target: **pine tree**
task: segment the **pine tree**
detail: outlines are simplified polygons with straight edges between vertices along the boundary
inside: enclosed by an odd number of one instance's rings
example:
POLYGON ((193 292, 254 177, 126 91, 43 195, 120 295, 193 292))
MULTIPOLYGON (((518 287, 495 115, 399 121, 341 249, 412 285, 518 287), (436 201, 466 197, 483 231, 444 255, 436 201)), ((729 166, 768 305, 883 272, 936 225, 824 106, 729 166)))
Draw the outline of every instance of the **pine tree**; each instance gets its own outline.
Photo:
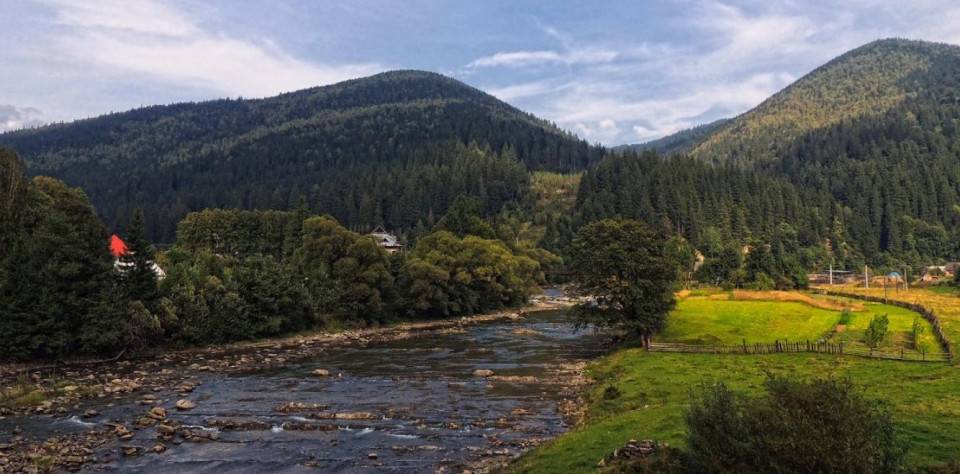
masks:
POLYGON ((148 308, 152 308, 158 296, 157 283, 157 276, 153 268, 155 251, 153 246, 146 237, 145 221, 142 209, 137 208, 134 212, 132 220, 127 230, 127 240, 128 252, 120 257, 120 262, 122 270, 122 280, 126 298, 130 301, 140 301, 148 308))

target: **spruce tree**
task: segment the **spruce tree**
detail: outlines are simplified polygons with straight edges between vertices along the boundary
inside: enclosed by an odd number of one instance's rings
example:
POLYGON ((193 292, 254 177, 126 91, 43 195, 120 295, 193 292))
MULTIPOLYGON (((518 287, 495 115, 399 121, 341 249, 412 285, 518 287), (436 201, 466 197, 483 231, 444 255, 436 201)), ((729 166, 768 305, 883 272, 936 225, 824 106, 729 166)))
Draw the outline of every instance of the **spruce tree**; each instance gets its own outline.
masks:
POLYGON ((127 230, 127 252, 120 257, 124 295, 130 301, 140 301, 148 308, 152 308, 158 296, 157 283, 157 276, 153 268, 154 248, 146 236, 145 221, 142 209, 134 210, 133 218, 127 230))

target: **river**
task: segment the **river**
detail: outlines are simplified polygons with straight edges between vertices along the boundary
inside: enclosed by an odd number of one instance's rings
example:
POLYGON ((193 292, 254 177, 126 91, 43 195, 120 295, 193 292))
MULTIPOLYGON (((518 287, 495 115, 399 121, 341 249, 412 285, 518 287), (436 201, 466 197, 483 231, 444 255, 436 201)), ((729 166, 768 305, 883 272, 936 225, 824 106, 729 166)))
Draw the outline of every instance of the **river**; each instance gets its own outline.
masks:
MULTIPOLYGON (((554 437, 567 428, 557 406, 575 395, 576 366, 602 353, 606 339, 591 332, 575 332, 562 311, 535 312, 522 319, 468 327, 462 330, 364 346, 333 349, 317 357, 274 369, 235 374, 197 373, 198 386, 188 397, 197 407, 183 412, 174 409, 177 393, 156 393, 156 405, 167 409, 167 424, 178 425, 199 435, 185 442, 179 434, 165 441, 166 451, 158 455, 148 451, 125 457, 123 446, 150 449, 157 441, 157 427, 133 430, 133 439, 112 439, 95 450, 96 462, 84 465, 85 470, 160 473, 189 472, 456 472, 510 459, 541 440, 554 437), (493 377, 474 376, 476 369, 492 370, 493 377), (330 376, 314 376, 315 369, 329 370, 330 376)), ((57 433, 97 429, 112 421, 131 422, 146 411, 140 393, 118 398, 109 397, 88 401, 66 414, 8 418, 0 422, 0 437, 9 437, 15 425, 23 437, 40 439, 57 433), (77 415, 92 408, 100 414, 87 421, 77 415)))

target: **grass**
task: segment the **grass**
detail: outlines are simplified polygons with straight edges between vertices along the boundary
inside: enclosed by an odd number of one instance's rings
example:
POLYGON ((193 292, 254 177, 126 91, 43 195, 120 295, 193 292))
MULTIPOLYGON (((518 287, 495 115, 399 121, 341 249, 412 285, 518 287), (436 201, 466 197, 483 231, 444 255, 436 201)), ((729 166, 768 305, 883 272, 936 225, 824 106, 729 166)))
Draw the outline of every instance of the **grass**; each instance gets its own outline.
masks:
POLYGON ((5 408, 13 410, 35 407, 40 405, 47 401, 62 395, 70 395, 82 398, 94 396, 100 393, 98 385, 86 385, 66 379, 60 378, 50 374, 40 383, 35 382, 25 375, 19 375, 11 385, 0 387, 0 408, 5 408))
POLYGON ((953 462, 960 452, 960 376, 956 369, 945 364, 926 364, 807 354, 777 354, 760 356, 648 353, 638 348, 618 351, 592 365, 591 374, 597 381, 588 395, 587 419, 581 426, 525 455, 512 466, 512 471, 526 473, 587 472, 594 471, 599 460, 631 439, 653 439, 682 447, 685 434, 684 414, 689 405, 691 391, 706 383, 722 381, 735 390, 756 394, 760 392, 767 373, 803 378, 832 377, 849 378, 865 391, 867 397, 887 400, 892 405, 899 436, 909 448, 908 463, 915 466, 953 462), (603 394, 612 385, 620 394, 618 398, 604 399, 603 394))
MULTIPOLYGON (((881 314, 887 314, 889 318, 888 334, 887 339, 877 350, 881 352, 896 353, 902 349, 907 350, 915 350, 911 333, 914 320, 918 314, 903 308, 875 303, 864 303, 865 310, 860 312, 851 312, 849 321, 842 331, 834 333, 830 338, 830 342, 842 342, 846 345, 857 347, 866 347, 863 341, 865 332, 874 316, 881 314)), ((930 323, 921 319, 924 330, 919 342, 928 354, 939 354, 943 352, 933 332, 930 323)))
POLYGON ((951 296, 960 296, 960 289, 954 286, 944 285, 938 285, 934 286, 926 287, 926 290, 937 294, 951 296))
MULTIPOLYGON (((953 293, 943 293, 939 291, 923 288, 912 288, 908 290, 902 290, 898 291, 888 290, 886 295, 889 300, 918 304, 934 312, 938 319, 945 334, 951 343, 954 353, 958 353, 960 346, 960 295, 953 293)), ((884 290, 880 288, 865 289, 861 287, 847 286, 836 286, 828 289, 843 292, 876 297, 884 297, 884 290)))
POLYGON ((695 297, 691 296, 678 302, 677 308, 670 315, 666 328, 656 340, 660 341, 715 344, 737 344, 746 339, 748 343, 759 342, 772 342, 776 340, 817 340, 833 328, 839 318, 839 312, 812 307, 798 302, 717 300, 706 297, 695 297))
MULTIPOLYGON (((867 397, 886 400, 892 407, 900 439, 909 447, 908 463, 915 467, 960 462, 960 378, 957 368, 944 364, 930 364, 811 354, 734 355, 651 353, 638 349, 623 349, 592 364, 590 374, 597 382, 586 395, 587 415, 581 426, 525 455, 510 468, 516 473, 591 472, 599 460, 631 439, 652 439, 682 447, 685 436, 684 416, 693 391, 705 383, 723 381, 732 389, 758 395, 768 374, 804 378, 848 378, 864 390, 867 397)), ((895 306, 830 297, 803 295, 812 302, 796 296, 771 293, 767 302, 762 294, 739 295, 706 290, 698 290, 682 293, 677 308, 669 317, 666 329, 656 340, 712 343, 769 342, 776 340, 812 340, 825 336, 836 342, 863 347, 862 336, 874 315, 887 314, 889 319, 888 337, 880 351, 896 352, 913 348, 910 332, 917 314, 895 306), (849 307, 856 308, 841 320, 842 312, 826 308, 849 307), (838 322, 844 324, 843 331, 836 331, 838 322)), ((907 301, 919 300, 939 314, 946 329, 949 320, 955 330, 960 330, 960 299, 920 289, 900 295, 907 301)), ((933 351, 939 351, 929 324, 924 321, 925 330, 921 340, 933 351)))
MULTIPOLYGON (((734 292, 730 293, 706 293, 696 296, 692 293, 681 298, 668 319, 666 328, 655 340, 663 342, 679 342, 697 344, 714 344, 769 343, 776 341, 814 341, 825 339, 835 343, 843 342, 848 347, 867 349, 862 339, 871 319, 877 314, 887 314, 890 320, 887 339, 876 351, 897 354, 901 351, 916 352, 911 335, 913 322, 918 314, 899 307, 832 297, 828 298, 816 297, 794 292, 734 292), (839 308, 853 307, 846 325, 841 322, 842 312, 839 308), (768 294, 772 301, 761 301, 764 294, 768 294)), ((924 331, 920 341, 928 354, 942 353, 929 323, 921 318, 924 331)))

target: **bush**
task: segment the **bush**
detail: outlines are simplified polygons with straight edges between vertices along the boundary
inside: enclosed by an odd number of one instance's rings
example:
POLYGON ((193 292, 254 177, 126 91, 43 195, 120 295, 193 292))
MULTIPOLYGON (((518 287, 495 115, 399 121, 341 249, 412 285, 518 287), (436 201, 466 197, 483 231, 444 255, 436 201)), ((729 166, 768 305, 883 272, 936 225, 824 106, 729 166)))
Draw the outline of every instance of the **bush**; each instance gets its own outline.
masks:
POLYGON ((849 325, 852 319, 852 313, 849 308, 845 308, 841 313, 838 323, 839 324, 844 326, 849 325))
POLYGON ((864 336, 865 342, 869 347, 874 348, 879 347, 886 337, 890 320, 886 314, 877 315, 872 319, 864 336))
POLYGON ((919 316, 915 316, 912 325, 911 331, 911 335, 912 343, 915 349, 921 349, 921 337, 925 331, 925 327, 922 320, 919 316))
POLYGON ((822 380, 798 382, 780 378, 770 378, 766 383, 767 394, 757 398, 748 398, 730 391, 723 383, 707 387, 686 416, 688 431, 686 463, 689 472, 714 473, 757 472, 816 472, 883 473, 897 472, 906 452, 896 438, 892 418, 885 405, 877 401, 865 400, 848 381, 822 380))

